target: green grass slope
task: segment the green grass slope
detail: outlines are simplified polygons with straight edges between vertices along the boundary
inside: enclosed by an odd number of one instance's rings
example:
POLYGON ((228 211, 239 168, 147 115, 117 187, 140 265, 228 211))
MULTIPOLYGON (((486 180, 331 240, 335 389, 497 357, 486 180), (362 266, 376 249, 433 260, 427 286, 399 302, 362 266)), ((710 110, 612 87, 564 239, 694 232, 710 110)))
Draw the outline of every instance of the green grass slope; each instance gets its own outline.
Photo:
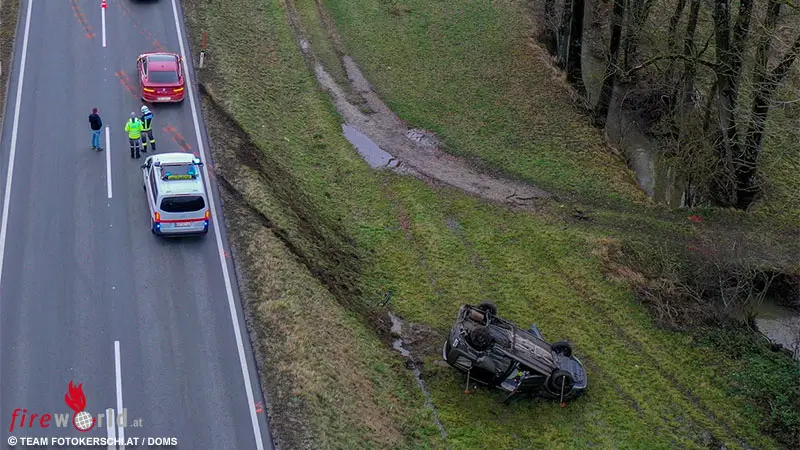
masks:
MULTIPOLYGON (((613 241, 602 228, 570 227, 555 214, 512 212, 454 191, 390 173, 372 171, 341 134, 339 117, 303 62, 293 37, 285 4, 276 0, 183 1, 193 46, 198 49, 200 32, 208 32, 209 53, 200 77, 211 97, 203 102, 215 160, 214 172, 225 188, 225 215, 245 283, 248 320, 259 358, 263 386, 272 401, 271 423, 278 442, 292 448, 439 448, 444 445, 410 371, 386 343, 388 307, 413 326, 411 348, 424 363, 423 377, 447 434, 448 448, 703 448, 714 441, 733 447, 776 448, 776 443, 759 430, 759 416, 736 390, 725 358, 686 335, 658 329, 625 284, 606 275, 599 254, 613 241), (569 339, 588 366, 591 387, 586 396, 561 409, 557 403, 535 400, 501 406, 502 394, 479 389, 472 395, 463 394, 463 379, 439 361, 442 341, 460 303, 494 299, 503 315, 523 326, 535 322, 549 339, 569 339), (394 293, 387 309, 377 306, 386 291, 394 293)), ((583 198, 629 205, 642 199, 620 161, 606 153, 601 137, 567 106, 557 81, 527 47, 521 9, 509 2, 335 0, 326 2, 349 48, 396 113, 410 122, 439 132, 453 152, 480 159, 486 166, 583 198)), ((335 61, 335 50, 324 42, 320 13, 312 0, 295 2, 308 33, 317 37, 313 47, 327 52, 322 61, 335 61)))

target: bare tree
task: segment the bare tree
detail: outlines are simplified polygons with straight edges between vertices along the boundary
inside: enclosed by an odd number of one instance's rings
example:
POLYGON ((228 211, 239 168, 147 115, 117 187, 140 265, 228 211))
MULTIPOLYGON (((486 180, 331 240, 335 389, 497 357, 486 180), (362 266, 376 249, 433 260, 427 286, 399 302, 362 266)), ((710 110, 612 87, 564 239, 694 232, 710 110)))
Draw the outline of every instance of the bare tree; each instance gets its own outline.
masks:
POLYGON ((566 72, 567 76, 567 80, 576 85, 582 89, 582 64, 581 62, 585 4, 584 0, 565 0, 563 10, 561 24, 559 28, 557 51, 557 60, 560 68, 566 72))
POLYGON ((731 205, 736 204, 733 176, 735 172, 734 157, 738 152, 737 145, 737 133, 736 110, 738 102, 740 78, 744 60, 742 52, 748 35, 752 8, 752 0, 740 0, 738 19, 731 29, 730 0, 714 0, 714 23, 716 47, 716 92, 718 99, 717 109, 720 138, 717 147, 721 169, 718 180, 720 198, 723 203, 731 205))
POLYGON ((779 63, 770 72, 768 65, 771 45, 777 21, 781 11, 782 2, 775 0, 769 0, 762 34, 756 52, 756 59, 753 77, 753 83, 755 92, 750 113, 750 120, 748 129, 741 152, 737 159, 736 183, 737 187, 737 208, 746 209, 752 202, 757 190, 754 179, 758 169, 758 162, 763 140, 766 123, 772 100, 776 90, 786 78, 800 51, 800 33, 796 38, 790 48, 781 58, 779 63))
POLYGON ((625 12, 625 0, 614 0, 611 23, 611 35, 609 43, 609 50, 608 59, 603 82, 598 100, 593 112, 595 123, 599 126, 603 126, 607 119, 609 108, 613 93, 617 76, 622 34, 625 12))
POLYGON ((625 71, 629 70, 632 64, 632 60, 637 53, 640 33, 646 22, 649 16, 650 11, 656 0, 628 0, 627 4, 627 22, 625 25, 624 46, 622 67, 625 71))
POLYGON ((544 42, 545 46, 550 53, 555 55, 558 49, 557 28, 557 21, 555 15, 556 0, 545 0, 544 5, 544 29, 542 35, 542 41, 544 42))

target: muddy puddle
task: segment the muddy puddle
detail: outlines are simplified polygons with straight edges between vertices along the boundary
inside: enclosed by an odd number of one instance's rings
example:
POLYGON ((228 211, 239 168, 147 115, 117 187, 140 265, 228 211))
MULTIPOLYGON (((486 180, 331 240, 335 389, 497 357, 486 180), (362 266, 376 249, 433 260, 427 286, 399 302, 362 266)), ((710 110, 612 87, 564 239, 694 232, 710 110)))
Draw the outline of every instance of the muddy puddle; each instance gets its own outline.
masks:
POLYGON ((784 307, 769 299, 765 299, 756 309, 756 317, 755 321, 759 331, 769 338, 773 343, 780 344, 785 348, 793 352, 794 358, 800 360, 800 312, 784 307))
POLYGON ((406 345, 403 336, 403 330, 404 324, 402 320, 391 312, 388 313, 392 324, 391 329, 391 333, 394 338, 391 347, 405 358, 407 358, 407 365, 413 372, 418 385, 425 398, 425 405, 432 413, 434 422, 439 430, 442 438, 446 440, 447 434, 443 426, 438 417, 438 413, 432 402, 430 393, 425 384, 422 378, 422 373, 416 360, 406 345))
POLYGON ((518 207, 535 206, 537 200, 552 197, 548 193, 532 185, 479 172, 462 159, 444 152, 440 148, 441 144, 434 132, 408 127, 377 95, 353 59, 345 55, 341 60, 349 81, 347 86, 340 85, 328 71, 313 56, 310 45, 305 39, 299 38, 300 52, 306 56, 314 71, 318 84, 329 93, 335 107, 344 119, 343 134, 370 166, 376 168, 387 168, 396 172, 417 177, 427 181, 439 182, 488 200, 518 207))
POLYGON ((342 126, 343 134, 369 165, 373 168, 382 168, 387 167, 392 168, 397 167, 398 163, 397 159, 383 150, 368 137, 355 127, 344 124, 342 126))

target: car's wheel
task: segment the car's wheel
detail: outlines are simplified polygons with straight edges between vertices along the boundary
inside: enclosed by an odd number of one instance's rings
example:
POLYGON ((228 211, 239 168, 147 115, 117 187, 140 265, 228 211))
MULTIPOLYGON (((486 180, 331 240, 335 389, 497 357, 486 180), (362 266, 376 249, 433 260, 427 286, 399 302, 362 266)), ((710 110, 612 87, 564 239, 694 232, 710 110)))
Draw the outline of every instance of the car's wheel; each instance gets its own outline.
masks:
POLYGON ((568 358, 572 356, 572 350, 571 346, 568 342, 564 341, 559 341, 551 344, 551 348, 555 353, 559 354, 568 358))
POLYGON ((473 328, 469 335, 470 340, 474 348, 479 351, 483 351, 491 348, 494 344, 494 338, 488 328, 484 326, 478 326, 473 328))
POLYGON ((483 311, 491 316, 497 316, 498 309, 496 305, 495 304, 491 302, 485 301, 486 302, 482 302, 476 307, 479 309, 483 311))
POLYGON ((548 381, 548 387, 551 392, 556 395, 561 395, 563 386, 563 393, 565 397, 572 391, 575 382, 573 376, 568 372, 557 368, 553 373, 548 381))

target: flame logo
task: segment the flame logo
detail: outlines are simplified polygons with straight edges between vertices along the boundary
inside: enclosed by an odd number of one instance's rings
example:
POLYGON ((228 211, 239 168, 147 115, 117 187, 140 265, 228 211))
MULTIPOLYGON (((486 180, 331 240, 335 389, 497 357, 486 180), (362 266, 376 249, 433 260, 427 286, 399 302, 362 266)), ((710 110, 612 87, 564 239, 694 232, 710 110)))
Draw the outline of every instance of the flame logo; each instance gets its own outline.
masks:
POLYGON ((69 381, 68 392, 65 396, 65 403, 74 411, 73 418, 73 424, 76 429, 81 432, 85 432, 88 431, 94 427, 96 423, 96 419, 91 416, 88 412, 84 411, 86 404, 86 398, 82 389, 82 383, 75 387, 72 381, 69 381))
POLYGON ((83 411, 86 405, 86 398, 83 392, 82 387, 82 383, 75 387, 73 386, 73 382, 69 381, 68 392, 65 396, 65 401, 68 406, 76 413, 83 411))

